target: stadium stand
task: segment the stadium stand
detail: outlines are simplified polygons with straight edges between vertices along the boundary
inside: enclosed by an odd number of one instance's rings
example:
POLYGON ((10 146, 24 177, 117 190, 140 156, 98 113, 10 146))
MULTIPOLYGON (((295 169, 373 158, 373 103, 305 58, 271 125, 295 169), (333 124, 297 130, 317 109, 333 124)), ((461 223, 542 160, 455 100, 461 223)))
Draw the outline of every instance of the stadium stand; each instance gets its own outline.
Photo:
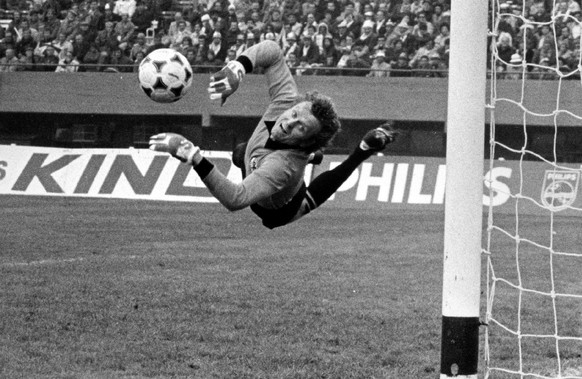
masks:
MULTIPOLYGON (((156 48, 170 47, 184 54, 198 73, 213 72, 225 62, 235 58, 247 47, 264 39, 271 39, 280 43, 294 75, 330 75, 446 77, 449 45, 450 0, 201 0, 0 0, 0 71, 106 71, 133 72, 146 54, 156 48)), ((519 17, 505 17, 491 29, 499 34, 500 71, 504 71, 506 63, 520 59, 520 43, 525 32, 527 44, 526 62, 546 64, 565 70, 576 71, 580 53, 580 24, 573 19, 581 17, 579 0, 560 1, 554 10, 552 0, 503 0, 500 4, 502 11, 519 17), (540 24, 525 25, 521 17, 541 24, 559 14, 568 15, 558 29, 559 53, 555 54, 552 30, 540 24)), ((502 78, 513 78, 516 74, 501 72, 502 78)), ((551 79, 556 77, 531 73, 542 79, 551 79)), ((575 74, 570 79, 580 79, 575 74)))

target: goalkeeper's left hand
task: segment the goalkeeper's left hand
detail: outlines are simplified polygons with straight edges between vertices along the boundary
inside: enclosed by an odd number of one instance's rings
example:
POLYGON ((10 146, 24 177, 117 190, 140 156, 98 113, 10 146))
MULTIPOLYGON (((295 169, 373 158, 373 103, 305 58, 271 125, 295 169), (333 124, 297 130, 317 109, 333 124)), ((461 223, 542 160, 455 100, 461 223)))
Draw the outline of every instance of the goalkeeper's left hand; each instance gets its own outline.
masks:
POLYGON ((210 78, 210 83, 208 88, 208 92, 211 100, 221 100, 221 106, 225 102, 228 97, 237 90, 242 79, 246 72, 242 64, 237 61, 229 61, 225 67, 210 78))
POLYGON ((202 159, 200 152, 200 148, 195 145, 184 137, 175 133, 162 133, 150 137, 149 146, 151 150, 168 153, 183 162, 196 166, 202 159))

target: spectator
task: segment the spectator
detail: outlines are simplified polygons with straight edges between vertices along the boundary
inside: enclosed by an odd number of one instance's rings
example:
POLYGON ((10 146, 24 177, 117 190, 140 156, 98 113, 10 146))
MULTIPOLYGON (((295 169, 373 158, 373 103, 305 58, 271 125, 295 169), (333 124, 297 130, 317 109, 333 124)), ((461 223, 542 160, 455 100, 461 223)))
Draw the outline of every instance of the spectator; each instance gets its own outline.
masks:
POLYGON ((448 68, 447 66, 441 57, 438 52, 432 52, 429 56, 429 61, 431 70, 433 70, 433 76, 436 77, 446 77, 448 73, 446 73, 448 68))
POLYGON ((434 40, 435 48, 439 49, 445 46, 445 42, 449 40, 450 38, 450 33, 449 24, 447 23, 442 23, 440 26, 438 35, 434 38, 434 40))
POLYGON ((314 75, 314 71, 312 67, 308 61, 308 59, 306 56, 302 56, 299 61, 299 65, 295 67, 295 75, 299 76, 303 76, 314 75))
POLYGON ((266 24, 271 25, 275 34, 280 34, 282 31, 283 27, 283 23, 281 15, 281 11, 279 9, 275 9, 271 11, 270 15, 271 16, 267 18, 266 24))
POLYGON ((565 27, 562 27, 561 31, 557 39, 558 43, 558 45, 561 45, 563 41, 566 45, 567 49, 572 50, 574 47, 574 41, 571 35, 570 30, 567 26, 563 26, 565 27))
POLYGON ((14 49, 16 46, 16 39, 12 30, 7 30, 6 29, 5 34, 3 41, 5 45, 5 48, 10 48, 14 49))
POLYGON ((194 48, 193 42, 191 38, 189 37, 184 37, 182 41, 182 44, 175 49, 184 55, 185 55, 188 50, 194 48))
POLYGON ((181 20, 177 22, 177 30, 173 34, 169 35, 170 39, 170 47, 176 49, 180 47, 184 38, 192 38, 192 34, 191 30, 187 29, 187 25, 185 20, 181 20))
POLYGON ((312 25, 308 25, 302 34, 302 37, 308 37, 314 41, 315 41, 316 27, 312 25))
POLYGON ((534 67, 531 73, 530 77, 534 79, 543 80, 554 80, 558 78, 558 74, 557 73, 554 65, 552 65, 549 58, 542 58, 539 63, 539 66, 534 67))
POLYGON ((205 66, 203 70, 203 73, 212 73, 216 72, 219 67, 223 65, 224 61, 217 59, 216 55, 215 55, 213 50, 209 49, 208 49, 206 53, 206 58, 201 65, 205 66))
MULTIPOLYGON (((19 28, 20 28, 20 24, 23 19, 21 13, 21 11, 27 10, 22 6, 12 7, 10 4, 7 4, 7 9, 13 12, 12 16, 12 20, 9 26, 9 29, 11 29, 15 30, 19 28)), ((16 2, 20 3, 20 1, 18 0, 14 0, 14 2, 16 2)), ((7 3, 11 2, 9 1, 11 0, 7 0, 7 3)))
POLYGON ((209 71, 208 70, 204 68, 198 67, 196 66, 202 66, 205 62, 207 59, 207 53, 206 55, 207 50, 202 48, 200 45, 195 52, 194 62, 193 67, 193 71, 196 73, 206 73, 209 71))
POLYGON ((154 19, 154 15, 146 6, 144 2, 140 0, 136 5, 136 9, 131 19, 132 23, 135 25, 137 33, 146 33, 146 29, 150 27, 151 23, 154 19))
POLYGON ((316 44, 319 48, 321 53, 322 51, 323 53, 323 43, 324 39, 328 38, 332 38, 331 34, 330 34, 328 29, 328 25, 324 23, 320 23, 318 26, 317 31, 314 36, 314 40, 316 44))
POLYGON ((274 40, 278 39, 278 35, 275 34, 271 25, 269 24, 268 23, 265 27, 264 31, 262 34, 261 32, 260 41, 262 41, 266 39, 274 40))
POLYGON ((538 28, 537 41, 537 49, 541 49, 545 42, 549 40, 554 41, 554 37, 553 33, 552 33, 549 25, 542 25, 538 28))
POLYGON ((356 69, 354 70, 348 70, 344 71, 349 75, 356 76, 366 76, 368 72, 366 69, 371 69, 371 63, 368 58, 367 54, 364 54, 364 47, 361 45, 355 45, 355 43, 348 57, 346 64, 346 69, 356 69))
POLYGON ((140 64, 145 57, 145 53, 140 51, 141 52, 138 52, 133 60, 133 64, 134 64, 133 68, 133 72, 138 72, 140 64))
POLYGON ((35 52, 36 55, 42 55, 44 48, 42 47, 51 43, 59 53, 59 59, 65 58, 64 51, 68 49, 72 50, 72 45, 71 41, 67 39, 66 33, 59 33, 56 40, 51 41, 37 44, 35 52), (61 53, 62 51, 62 55, 60 55, 61 53))
POLYGON ((265 27, 265 24, 261 19, 260 15, 258 11, 253 11, 251 14, 250 20, 249 20, 253 26, 253 30, 258 34, 262 33, 265 27))
POLYGON ((207 37, 204 33, 200 33, 198 37, 198 43, 197 47, 203 56, 203 59, 206 59, 206 51, 208 48, 207 37))
POLYGON ((228 23, 232 22, 233 21, 238 22, 237 10, 235 5, 230 3, 227 9, 227 14, 226 18, 228 23))
POLYGON ((15 48, 15 52, 17 56, 23 55, 28 47, 30 47, 34 49, 37 44, 35 40, 33 38, 31 34, 31 29, 26 29, 28 30, 24 30, 22 35, 20 39, 16 44, 15 48))
POLYGON ((573 50, 570 49, 568 41, 564 40, 559 41, 558 59, 562 62, 561 70, 564 66, 568 66, 568 71, 574 70, 578 63, 578 56, 575 55, 573 50))
POLYGON ((520 80, 522 76, 522 62, 523 60, 519 53, 514 53, 516 54, 513 54, 510 61, 510 65, 507 65, 507 68, 506 73, 504 76, 505 79, 514 80, 520 80))
POLYGON ((411 68, 409 64, 409 60, 407 52, 402 52, 399 56, 397 61, 391 65, 391 77, 410 77, 412 73, 411 68))
POLYGON ((371 70, 367 75, 369 77, 386 77, 390 76, 390 65, 385 62, 385 53, 382 51, 378 51, 375 55, 374 63, 372 63, 371 70))
POLYGON ((16 55, 16 51, 12 48, 7 48, 4 57, 0 58, 0 72, 14 72, 18 70, 19 61, 16 55))
POLYGON ((435 34, 436 30, 434 24, 428 19, 426 11, 422 11, 417 14, 416 19, 416 23, 415 27, 418 28, 416 29, 421 28, 427 33, 429 37, 433 37, 435 34))
POLYGON ((197 63, 195 62, 196 54, 196 48, 189 48, 185 53, 185 57, 191 66, 193 66, 197 63))
POLYGON ((313 40, 309 35, 304 35, 302 39, 302 43, 299 48, 297 54, 298 59, 301 60, 302 56, 306 58, 308 63, 311 64, 319 62, 320 56, 319 49, 313 40))
POLYGON ((498 41, 496 46, 499 59, 503 62, 506 63, 510 62, 511 57, 515 50, 512 43, 512 39, 510 33, 503 32, 498 36, 498 41))
POLYGON ((43 53, 43 57, 40 61, 42 64, 42 71, 49 71, 54 72, 59 62, 59 57, 58 59, 57 53, 54 47, 50 44, 44 47, 43 53))
POLYGON ((231 47, 235 50, 235 54, 237 58, 246 48, 245 35, 241 33, 239 33, 236 38, 235 44, 231 47))
POLYGON ((34 48, 28 47, 27 46, 25 53, 19 60, 19 70, 24 71, 38 71, 39 69, 37 66, 39 59, 34 53, 34 48))
POLYGON ((182 12, 175 12, 174 16, 174 20, 170 23, 168 30, 168 35, 170 38, 174 38, 174 37, 180 30, 179 26, 180 22, 184 22, 185 24, 185 28, 188 32, 192 33, 192 26, 190 22, 184 19, 182 12))
POLYGON ((290 70, 292 74, 292 75, 296 75, 296 69, 299 65, 299 62, 295 53, 289 53, 289 54, 286 60, 286 63, 290 70))
POLYGON ((100 71, 100 68, 97 66, 100 62, 100 56, 101 54, 97 47, 96 43, 91 43, 87 52, 82 58, 83 64, 83 71, 94 72, 100 71))
POLYGON ((382 10, 378 10, 375 15, 375 20, 373 30, 378 36, 384 36, 386 33, 386 27, 387 23, 391 22, 386 17, 386 13, 382 10))
POLYGON ((286 24, 288 24, 290 28, 289 32, 293 32, 295 36, 299 36, 301 33, 303 29, 303 25, 299 22, 297 20, 296 14, 294 13, 289 13, 287 16, 287 20, 286 24))
POLYGON ((231 21, 230 20, 229 27, 225 33, 224 38, 225 43, 230 47, 235 45, 237 40, 238 36, 241 32, 238 26, 238 21, 237 23, 236 19, 231 21))
POLYGON ((134 63, 120 48, 116 48, 118 49, 113 50, 110 58, 108 64, 112 68, 113 68, 119 72, 132 72, 134 63))
POLYGON ((103 29, 105 25, 104 15, 99 7, 99 2, 96 0, 91 0, 88 11, 88 16, 85 21, 89 22, 89 29, 95 32, 103 29))
POLYGON ((428 60, 428 58, 432 52, 436 51, 438 49, 435 49, 433 40, 429 40, 421 44, 421 45, 416 51, 413 55, 409 62, 410 66, 414 69, 418 63, 419 62, 421 57, 426 56, 428 60))
POLYGON ((121 17, 118 15, 113 13, 113 9, 108 2, 104 7, 104 12, 103 19, 104 23, 111 22, 114 24, 121 20, 121 17))
MULTIPOLYGON (((115 26, 115 31, 118 36, 119 43, 131 43, 133 40, 136 27, 131 21, 128 13, 121 13, 121 19, 115 26)), ((121 1, 127 1, 125 0, 118 0, 121 1)))
POLYGON ((51 40, 52 40, 56 39, 61 25, 61 21, 58 19, 54 9, 50 8, 46 11, 44 23, 45 24, 45 28, 50 31, 51 36, 51 40))
POLYGON ((110 21, 105 23, 105 29, 98 32, 95 42, 99 50, 102 51, 110 52, 114 49, 118 47, 119 42, 118 35, 114 28, 114 23, 110 21))
POLYGON ((334 40, 331 36, 324 39, 322 52, 321 55, 320 62, 325 63, 329 67, 335 67, 339 58, 339 53, 335 46, 334 40), (327 59, 331 57, 331 60, 327 59))
POLYGON ((30 27, 29 21, 27 19, 23 19, 20 24, 20 26, 16 31, 16 42, 19 42, 23 37, 26 31, 27 31, 34 40, 38 37, 38 31, 35 29, 30 27))
POLYGON ((39 10, 33 8, 33 9, 30 10, 27 18, 30 28, 38 30, 40 24, 42 24, 39 10))
POLYGON ((575 40, 580 38, 582 34, 582 25, 581 27, 582 19, 582 12, 579 11, 571 13, 575 20, 570 20, 567 24, 570 30, 570 33, 573 39, 575 40))
POLYGON ((61 23, 58 34, 63 33, 67 36, 67 39, 71 39, 74 35, 78 28, 79 22, 77 18, 77 14, 73 11, 69 10, 65 19, 61 23))
POLYGON ((226 58, 228 48, 222 40, 222 36, 220 32, 214 32, 212 36, 212 42, 208 45, 208 50, 213 52, 214 56, 212 62, 219 63, 217 62, 223 63, 226 58))
POLYGON ((68 72, 66 73, 77 72, 79 69, 79 61, 73 55, 72 51, 68 50, 65 50, 65 58, 60 60, 59 61, 58 65, 55 70, 57 72, 68 72))
POLYGON ((411 28, 408 24, 406 16, 395 29, 393 33, 395 37, 391 37, 398 39, 402 42, 402 47, 404 51, 408 54, 413 53, 417 47, 417 42, 415 38, 411 32, 411 28))
POLYGON ((134 14, 136 10, 136 0, 116 0, 114 6, 113 10, 113 14, 118 15, 123 19, 123 15, 127 15, 130 19, 134 14))
POLYGON ((227 52, 227 56, 224 62, 225 63, 232 62, 230 61, 235 61, 237 57, 236 54, 236 50, 231 47, 232 48, 229 48, 227 52))
POLYGON ((540 64, 542 60, 546 60, 548 66, 555 66, 557 62, 554 41, 549 39, 544 41, 543 46, 536 51, 534 58, 534 62, 540 64))
MULTIPOLYGON (((412 34, 415 40, 416 46, 415 44, 415 49, 429 41, 433 41, 433 37, 432 33, 428 29, 428 23, 424 22, 419 22, 414 26, 412 30, 412 34)), ((420 13, 423 14, 425 13, 420 13)))
POLYGON ((422 0, 412 0, 410 3, 410 14, 412 15, 416 15, 423 10, 422 0))
POLYGON ((48 43, 52 41, 53 41, 52 35, 50 31, 43 25, 45 24, 40 24, 40 27, 38 31, 37 38, 33 38, 36 44, 40 43, 41 44, 48 43))
POLYGON ((362 30, 358 39, 354 41, 354 45, 361 45, 363 48, 363 54, 368 54, 373 51, 373 49, 377 42, 377 35, 373 31, 373 22, 367 19, 362 26, 362 30))
POLYGON ((413 76, 416 77, 423 77, 427 78, 431 77, 435 77, 435 74, 431 69, 429 58, 427 55, 422 55, 416 62, 414 66, 410 65, 413 69, 413 76))
POLYGON ((201 31, 200 29, 200 34, 203 34, 207 36, 211 36, 214 32, 214 28, 210 17, 208 14, 204 14, 201 18, 202 24, 201 31))
POLYGON ((402 1, 396 15, 399 19, 410 16, 412 14, 411 5, 411 0, 402 0, 402 1))
POLYGON ((430 19, 431 23, 435 26, 435 30, 440 30, 440 26, 444 23, 448 23, 449 19, 444 16, 443 11, 443 7, 442 5, 437 3, 433 7, 433 12, 430 19))
POLYGON ((90 27, 90 23, 87 21, 83 21, 79 23, 79 27, 78 34, 82 35, 84 40, 90 43, 95 41, 97 34, 97 30, 92 30, 90 27))
POLYGON ((82 34, 77 34, 72 44, 72 52, 73 56, 78 57, 84 57, 87 52, 88 52, 91 44, 84 39, 82 34))
POLYGON ((331 76, 339 75, 341 73, 340 71, 336 69, 338 63, 337 60, 335 60, 333 56, 326 56, 321 66, 322 68, 315 72, 316 75, 331 76))
POLYGON ((404 50, 402 42, 400 39, 396 39, 392 41, 391 45, 387 48, 385 52, 386 54, 386 61, 391 64, 397 62, 398 58, 403 51, 404 53, 404 50))
POLYGON ((349 33, 353 34, 354 38, 358 38, 360 33, 361 27, 361 23, 355 21, 354 18, 353 14, 347 13, 343 21, 342 20, 338 26, 338 30, 340 28, 345 28, 345 33, 349 33))

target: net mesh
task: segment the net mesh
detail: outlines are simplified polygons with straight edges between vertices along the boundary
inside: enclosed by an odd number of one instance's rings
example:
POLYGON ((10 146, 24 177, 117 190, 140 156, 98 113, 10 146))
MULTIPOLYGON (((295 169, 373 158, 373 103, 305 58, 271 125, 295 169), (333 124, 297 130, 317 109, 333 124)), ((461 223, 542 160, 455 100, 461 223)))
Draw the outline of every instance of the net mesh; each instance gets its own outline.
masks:
POLYGON ((484 338, 485 378, 582 378, 582 234, 580 218, 582 209, 576 199, 581 169, 578 162, 582 148, 577 139, 575 128, 582 126, 582 84, 581 80, 582 60, 579 47, 582 36, 582 18, 577 16, 572 1, 537 2, 528 0, 509 2, 493 0, 490 7, 491 69, 489 104, 489 170, 484 183, 489 189, 486 240, 482 251, 486 266, 486 309, 484 338), (504 115, 502 111, 516 115, 522 125, 510 127, 499 121, 504 115), (575 48, 567 57, 563 41, 566 33, 572 33, 571 41, 575 48), (535 193, 530 190, 532 180, 542 181, 541 192, 535 193), (543 5, 547 6, 545 18, 529 12, 543 5), (498 211, 500 201, 504 203, 505 212, 498 211), (511 186, 499 178, 511 178, 511 186), (507 50, 508 37, 512 50, 507 50))

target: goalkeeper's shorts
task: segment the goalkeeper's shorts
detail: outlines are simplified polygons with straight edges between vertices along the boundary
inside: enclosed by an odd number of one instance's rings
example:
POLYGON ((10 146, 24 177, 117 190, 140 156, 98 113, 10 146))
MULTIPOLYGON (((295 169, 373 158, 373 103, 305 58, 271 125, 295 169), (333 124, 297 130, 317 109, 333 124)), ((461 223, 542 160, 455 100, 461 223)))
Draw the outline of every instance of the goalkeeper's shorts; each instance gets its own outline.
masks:
POLYGON ((310 208, 302 205, 306 205, 306 195, 307 189, 305 183, 303 183, 299 190, 290 201, 281 208, 273 209, 268 209, 256 204, 250 206, 251 210, 261 218, 263 225, 271 229, 288 224, 289 223, 309 212, 310 208))

